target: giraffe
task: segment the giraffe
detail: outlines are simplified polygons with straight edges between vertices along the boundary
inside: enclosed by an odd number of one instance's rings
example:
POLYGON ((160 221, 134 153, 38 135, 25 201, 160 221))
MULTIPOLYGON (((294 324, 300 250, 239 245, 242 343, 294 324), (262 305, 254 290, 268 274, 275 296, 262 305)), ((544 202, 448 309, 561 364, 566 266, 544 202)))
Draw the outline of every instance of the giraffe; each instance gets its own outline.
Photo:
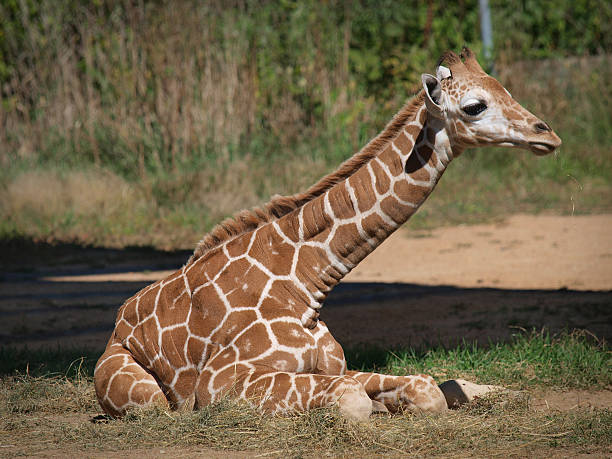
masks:
MULTIPOLYGON (((549 126, 519 105, 502 85, 483 71, 472 52, 465 47, 459 55, 447 50, 438 64, 436 75, 422 74, 423 89, 399 111, 386 128, 359 152, 306 191, 289 197, 274 197, 266 206, 243 212, 223 222, 201 240, 188 262, 174 273, 138 292, 119 309, 113 333, 94 370, 95 390, 102 409, 111 416, 121 416, 131 407, 157 403, 170 409, 198 409, 227 396, 245 400, 264 412, 288 413, 333 405, 349 418, 365 419, 374 411, 400 412, 404 410, 439 412, 448 409, 458 400, 452 389, 469 383, 460 381, 438 385, 429 375, 394 376, 348 371, 343 350, 318 315, 326 297, 334 286, 415 212, 431 192, 450 162, 468 147, 495 145, 523 148, 539 155, 553 152, 562 142, 549 126)), ((475 386, 466 400, 493 387, 475 386)))

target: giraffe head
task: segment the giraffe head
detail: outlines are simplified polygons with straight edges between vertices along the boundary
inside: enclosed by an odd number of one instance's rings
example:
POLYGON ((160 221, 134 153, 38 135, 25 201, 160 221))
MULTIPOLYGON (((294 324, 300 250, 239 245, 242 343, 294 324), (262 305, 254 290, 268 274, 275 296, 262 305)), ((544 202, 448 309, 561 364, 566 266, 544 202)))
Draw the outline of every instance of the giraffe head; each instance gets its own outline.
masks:
POLYGON ((521 106, 499 82, 482 70, 474 55, 468 48, 464 48, 460 56, 451 51, 446 52, 440 60, 440 64, 446 63, 448 67, 438 65, 436 75, 422 74, 425 97, 425 102, 429 116, 440 119, 443 123, 452 146, 457 146, 459 151, 466 147, 494 145, 527 149, 538 155, 544 155, 552 152, 561 145, 561 140, 548 125, 521 106))

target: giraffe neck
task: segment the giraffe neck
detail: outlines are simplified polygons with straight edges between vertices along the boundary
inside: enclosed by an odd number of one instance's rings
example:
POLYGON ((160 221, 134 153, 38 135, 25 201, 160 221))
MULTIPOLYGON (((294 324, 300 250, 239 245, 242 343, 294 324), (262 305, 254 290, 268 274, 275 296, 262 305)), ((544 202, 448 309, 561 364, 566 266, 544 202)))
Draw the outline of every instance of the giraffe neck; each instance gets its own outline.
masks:
POLYGON ((299 248, 295 273, 302 289, 309 291, 310 307, 314 310, 320 308, 329 291, 360 262, 400 226, 410 218, 430 194, 452 158, 461 152, 453 150, 442 121, 428 116, 424 104, 406 124, 394 140, 390 142, 375 156, 347 178, 335 185, 322 195, 304 205, 299 209, 273 223, 276 231, 299 248))

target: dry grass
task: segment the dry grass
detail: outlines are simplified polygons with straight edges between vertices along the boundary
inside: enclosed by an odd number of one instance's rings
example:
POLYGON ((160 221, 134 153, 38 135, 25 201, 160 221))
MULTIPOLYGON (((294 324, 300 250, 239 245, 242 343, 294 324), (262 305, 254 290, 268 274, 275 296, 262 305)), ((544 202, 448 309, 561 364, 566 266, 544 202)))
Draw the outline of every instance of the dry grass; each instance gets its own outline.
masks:
POLYGON ((220 160, 198 170, 161 178, 154 184, 147 180, 133 182, 107 169, 96 168, 68 171, 54 169, 25 171, 8 180, 0 190, 0 215, 4 216, 0 232, 9 235, 18 234, 38 240, 55 241, 59 240, 108 246, 153 245, 162 248, 193 248, 208 227, 239 210, 261 204, 261 195, 270 196, 282 190, 286 193, 293 193, 306 188, 327 172, 328 167, 324 161, 310 158, 288 159, 274 166, 248 156, 241 160, 226 162, 220 160), (173 197, 168 203, 165 194, 173 197))
POLYGON ((97 451, 198 446, 234 451, 251 451, 274 457, 369 456, 382 454, 393 456, 463 456, 475 454, 491 457, 497 455, 523 456, 531 451, 561 452, 566 448, 578 448, 582 451, 602 453, 609 450, 612 413, 608 410, 577 409, 567 412, 535 412, 530 410, 526 393, 513 396, 496 395, 481 399, 467 407, 441 415, 407 414, 396 416, 378 416, 365 423, 355 423, 342 418, 335 409, 321 409, 289 417, 272 417, 260 415, 245 404, 223 401, 196 412, 180 413, 151 409, 134 411, 122 420, 99 419, 95 424, 91 419, 97 413, 91 383, 84 381, 26 379, 5 379, 1 397, 0 441, 5 445, 16 445, 7 451, 11 454, 35 454, 51 449, 97 451))
MULTIPOLYGON (((70 455, 83 450, 90 454, 139 449, 150 452, 154 448, 171 448, 174 454, 188 453, 197 447, 262 454, 274 457, 368 457, 382 455, 402 457, 499 456, 558 456, 588 452, 604 455, 611 452, 612 436, 612 410, 596 408, 570 408, 566 411, 536 410, 530 407, 531 392, 540 395, 551 388, 570 390, 587 386, 590 390, 610 388, 610 353, 604 342, 588 342, 582 334, 565 335, 555 340, 540 333, 517 340, 515 344, 500 345, 488 350, 465 346, 447 350, 435 350, 419 358, 393 353, 383 372, 404 375, 406 371, 442 374, 441 367, 449 368, 453 376, 525 389, 518 392, 492 394, 458 410, 436 415, 407 413, 395 416, 379 415, 361 424, 343 419, 335 409, 319 409, 286 417, 273 417, 260 414, 245 404, 224 400, 195 412, 169 412, 156 408, 132 411, 122 420, 112 420, 101 417, 90 376, 93 362, 75 359, 63 376, 5 376, 0 379, 0 436, 1 454, 39 454, 51 450, 60 455, 70 455), (473 372, 473 366, 481 367, 483 372, 473 372)), ((22 362, 15 366, 23 369, 23 361, 31 361, 32 374, 39 374, 36 362, 45 361, 50 369, 62 368, 78 354, 74 353, 4 354, 5 360, 22 362)), ((609 392, 600 392, 596 406, 609 406, 609 392)), ((5 374, 15 375, 5 367, 5 374)))

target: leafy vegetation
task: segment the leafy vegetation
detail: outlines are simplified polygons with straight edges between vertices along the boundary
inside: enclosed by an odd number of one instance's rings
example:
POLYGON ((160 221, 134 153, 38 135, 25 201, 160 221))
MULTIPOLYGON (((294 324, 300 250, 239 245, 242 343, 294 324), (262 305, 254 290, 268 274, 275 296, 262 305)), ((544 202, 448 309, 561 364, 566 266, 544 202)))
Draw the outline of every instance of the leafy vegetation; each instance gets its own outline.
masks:
MULTIPOLYGON (((432 70, 441 51, 468 45, 480 51, 477 2, 369 2, 274 1, 270 2, 131 2, 68 0, 19 1, 6 0, 0 4, 0 236, 84 242, 106 245, 147 244, 168 247, 191 247, 214 223, 242 208, 256 205, 275 193, 287 194, 304 188, 363 146, 419 87, 420 73, 432 70)), ((497 75, 514 96, 551 124, 565 142, 557 157, 536 158, 515 152, 485 150, 467 153, 452 166, 435 194, 413 222, 417 226, 478 220, 512 212, 595 212, 610 209, 612 117, 609 109, 612 98, 610 67, 612 8, 603 0, 563 1, 549 4, 528 0, 517 3, 492 1, 497 75)))

